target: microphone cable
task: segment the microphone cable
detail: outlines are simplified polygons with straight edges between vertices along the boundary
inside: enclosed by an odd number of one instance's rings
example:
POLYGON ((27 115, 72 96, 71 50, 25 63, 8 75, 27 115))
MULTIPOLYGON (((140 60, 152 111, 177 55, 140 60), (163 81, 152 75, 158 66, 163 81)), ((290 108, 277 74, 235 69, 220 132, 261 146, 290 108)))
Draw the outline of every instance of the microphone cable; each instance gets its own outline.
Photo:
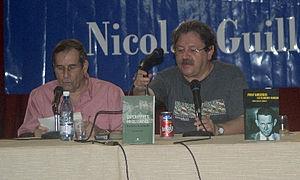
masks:
POLYGON ((183 132, 183 137, 187 137, 188 136, 184 136, 184 134, 190 133, 189 134, 189 136, 207 136, 209 137, 198 138, 190 139, 179 141, 174 142, 174 144, 178 144, 186 142, 199 141, 204 140, 208 140, 212 139, 212 137, 213 133, 208 131, 204 125, 202 120, 199 115, 202 113, 199 113, 197 114, 200 122, 204 129, 204 131, 193 131, 184 133, 183 132))
POLYGON ((199 168, 197 164, 197 162, 194 156, 194 155, 188 146, 182 142, 175 142, 172 144, 180 144, 184 146, 189 152, 192 157, 194 163, 196 168, 197 176, 198 174, 198 179, 201 180, 201 177, 199 168))
POLYGON ((211 136, 207 137, 201 138, 190 139, 179 141, 174 142, 173 144, 178 144, 186 142, 200 141, 203 140, 210 140, 211 138, 211 136))
POLYGON ((123 147, 120 143, 116 144, 121 148, 124 158, 125 162, 125 168, 127 180, 129 180, 129 175, 128 164, 127 157, 125 151, 123 147))
POLYGON ((100 141, 95 140, 93 141, 89 141, 93 143, 91 144, 98 143, 106 145, 113 146, 119 145, 118 146, 121 148, 123 156, 124 156, 125 165, 126 179, 129 180, 129 173, 128 162, 126 153, 122 145, 117 141, 104 141, 106 142, 100 141))
POLYGON ((204 131, 207 135, 208 133, 209 138, 208 136, 208 139, 212 139, 211 138, 212 133, 208 131, 206 127, 204 125, 202 120, 202 116, 201 111, 198 113, 196 113, 201 124, 204 129, 204 131))
POLYGON ((147 83, 145 91, 145 96, 149 96, 150 95, 149 92, 149 87, 147 83))
MULTIPOLYGON (((199 95, 198 99, 199 97, 198 101, 199 100, 199 109, 198 111, 195 106, 195 110, 195 114, 198 118, 200 122, 200 123, 204 129, 204 132, 209 135, 209 138, 207 139, 211 139, 211 134, 204 125, 202 119, 202 99, 200 93, 199 91, 199 95)), ((200 92, 200 90, 201 84, 198 84, 198 87, 200 92)))
MULTIPOLYGON (((203 127, 204 131, 203 130, 195 129, 198 131, 193 132, 193 131, 188 133, 184 133, 183 136, 200 136, 204 135, 209 136, 209 140, 211 137, 212 134, 213 136, 213 133, 208 131, 204 124, 202 120, 202 100, 200 91, 201 89, 201 82, 196 79, 195 79, 190 82, 190 87, 193 95, 193 99, 195 108, 195 118, 198 118, 202 127, 203 127)), ((198 128, 198 125, 197 126, 198 128)))
POLYGON ((90 139, 94 129, 97 117, 99 116, 97 115, 104 114, 122 114, 123 111, 122 110, 118 111, 110 111, 100 110, 102 111, 98 111, 95 116, 93 122, 89 135, 86 139, 80 140, 74 140, 74 141, 83 143, 85 142, 89 142, 89 138, 90 139))
POLYGON ((83 143, 90 142, 93 144, 96 143, 94 142, 106 145, 114 146, 118 145, 121 149, 124 157, 125 162, 125 166, 126 176, 127 180, 129 180, 129 174, 127 156, 123 147, 118 141, 104 141, 106 142, 94 140, 91 141, 89 140, 92 134, 93 130, 95 126, 96 120, 99 114, 122 114, 123 111, 122 110, 118 111, 106 111, 102 110, 104 111, 98 111, 95 116, 93 122, 93 126, 92 124, 91 130, 88 137, 86 139, 80 140, 74 140, 75 142, 79 142, 83 143))

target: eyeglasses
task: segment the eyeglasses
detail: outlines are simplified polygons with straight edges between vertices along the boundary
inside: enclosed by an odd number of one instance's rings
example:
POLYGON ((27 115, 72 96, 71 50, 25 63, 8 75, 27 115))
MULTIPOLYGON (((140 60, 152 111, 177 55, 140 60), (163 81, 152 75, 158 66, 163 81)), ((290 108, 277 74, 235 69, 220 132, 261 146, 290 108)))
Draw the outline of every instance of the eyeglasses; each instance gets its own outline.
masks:
POLYGON ((200 49, 197 48, 192 46, 192 47, 187 48, 187 50, 183 47, 176 47, 174 50, 175 53, 180 55, 184 53, 186 51, 190 54, 191 54, 195 55, 199 53, 203 50, 206 50, 207 48, 207 46, 204 47, 200 49))
POLYGON ((64 73, 65 71, 72 72, 76 70, 82 66, 79 64, 71 64, 66 66, 60 65, 55 65, 55 68, 58 73, 64 73))

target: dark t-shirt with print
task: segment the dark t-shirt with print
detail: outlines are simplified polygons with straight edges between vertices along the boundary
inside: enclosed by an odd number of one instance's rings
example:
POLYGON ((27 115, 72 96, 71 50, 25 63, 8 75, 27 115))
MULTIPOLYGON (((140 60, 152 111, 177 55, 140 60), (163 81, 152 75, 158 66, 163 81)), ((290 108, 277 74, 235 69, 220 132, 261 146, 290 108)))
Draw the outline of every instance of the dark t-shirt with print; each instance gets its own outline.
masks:
MULTIPOLYGON (((210 118, 216 123, 221 123, 238 117, 243 114, 243 90, 248 87, 244 77, 239 68, 233 65, 224 63, 220 61, 213 61, 214 67, 210 74, 201 82, 201 93, 200 91, 202 102, 202 115, 210 115, 210 118)), ((173 120, 175 133, 180 133, 197 130, 194 125, 195 120, 193 98, 189 83, 180 72, 176 66, 173 66, 162 71, 152 80, 149 86, 154 92, 157 100, 163 102, 169 111, 173 113, 174 118, 173 120)))

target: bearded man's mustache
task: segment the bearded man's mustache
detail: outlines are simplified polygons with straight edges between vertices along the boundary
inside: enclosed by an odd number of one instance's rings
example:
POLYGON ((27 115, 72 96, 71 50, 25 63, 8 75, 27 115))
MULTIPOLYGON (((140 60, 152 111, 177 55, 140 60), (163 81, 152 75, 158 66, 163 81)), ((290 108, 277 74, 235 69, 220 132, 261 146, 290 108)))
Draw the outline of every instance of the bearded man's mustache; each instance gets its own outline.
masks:
POLYGON ((194 61, 189 59, 187 60, 183 60, 181 64, 184 65, 193 65, 194 63, 194 61))

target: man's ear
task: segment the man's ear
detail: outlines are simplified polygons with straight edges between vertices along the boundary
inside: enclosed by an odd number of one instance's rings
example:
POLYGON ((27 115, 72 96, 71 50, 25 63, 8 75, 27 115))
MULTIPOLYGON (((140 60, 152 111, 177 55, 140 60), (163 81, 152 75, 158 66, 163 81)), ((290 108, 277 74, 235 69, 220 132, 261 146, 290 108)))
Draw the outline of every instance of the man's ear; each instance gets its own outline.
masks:
POLYGON ((85 59, 83 63, 83 70, 84 74, 86 74, 88 69, 89 64, 87 59, 85 59))
POLYGON ((212 57, 215 51, 216 50, 214 46, 213 45, 209 47, 208 48, 208 59, 211 60, 212 60, 212 57))
POLYGON ((274 119, 273 126, 274 127, 276 125, 277 121, 277 119, 274 119))
POLYGON ((259 127, 259 124, 257 119, 255 119, 256 126, 259 127))

